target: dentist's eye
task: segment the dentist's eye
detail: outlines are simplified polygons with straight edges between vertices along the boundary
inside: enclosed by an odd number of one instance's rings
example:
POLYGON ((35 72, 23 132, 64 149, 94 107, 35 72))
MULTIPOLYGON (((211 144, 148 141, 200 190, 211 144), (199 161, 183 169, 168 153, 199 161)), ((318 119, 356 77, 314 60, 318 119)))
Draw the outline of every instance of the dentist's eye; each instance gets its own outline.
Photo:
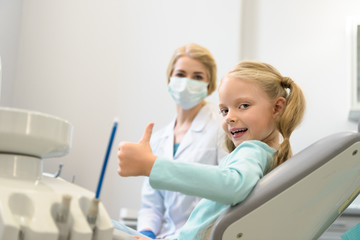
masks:
POLYGON ((184 78, 185 76, 185 74, 181 73, 177 73, 176 72, 175 77, 184 78))
POLYGON ((193 79, 196 80, 202 80, 205 78, 201 75, 195 75, 193 79))

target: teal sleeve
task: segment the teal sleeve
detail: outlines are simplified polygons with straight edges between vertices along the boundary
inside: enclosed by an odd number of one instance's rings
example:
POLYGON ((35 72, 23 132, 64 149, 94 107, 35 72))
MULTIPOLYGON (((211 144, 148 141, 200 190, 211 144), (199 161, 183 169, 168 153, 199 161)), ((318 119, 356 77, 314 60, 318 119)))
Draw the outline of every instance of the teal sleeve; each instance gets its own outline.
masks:
POLYGON ((235 204, 245 199, 257 182, 262 176, 268 164, 268 159, 272 157, 273 151, 268 152, 260 147, 251 145, 247 146, 242 146, 241 151, 234 150, 234 152, 227 156, 219 166, 208 165, 188 162, 179 162, 158 157, 157 158, 150 174, 150 183, 153 188, 162 189, 181 192, 185 194, 197 196, 226 204, 235 204))

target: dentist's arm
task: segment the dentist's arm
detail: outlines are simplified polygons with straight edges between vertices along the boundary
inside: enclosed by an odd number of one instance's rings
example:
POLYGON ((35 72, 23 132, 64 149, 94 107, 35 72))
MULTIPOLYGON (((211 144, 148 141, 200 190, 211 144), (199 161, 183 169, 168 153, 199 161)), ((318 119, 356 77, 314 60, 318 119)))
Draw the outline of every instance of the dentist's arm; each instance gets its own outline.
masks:
POLYGON ((119 144, 118 151, 118 157, 119 161, 118 162, 119 168, 117 171, 119 175, 124 177, 131 176, 149 176, 154 163, 157 157, 152 152, 150 145, 150 140, 154 123, 149 123, 146 128, 143 136, 139 142, 137 143, 123 142, 119 144))

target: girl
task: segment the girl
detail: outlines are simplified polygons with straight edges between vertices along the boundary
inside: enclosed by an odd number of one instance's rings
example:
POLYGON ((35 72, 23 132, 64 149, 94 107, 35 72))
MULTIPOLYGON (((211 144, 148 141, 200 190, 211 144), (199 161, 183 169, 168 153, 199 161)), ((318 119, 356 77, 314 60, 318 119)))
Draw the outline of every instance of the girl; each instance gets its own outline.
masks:
MULTIPOLYGON (((186 240, 207 238, 211 225, 221 213, 231 205, 237 204, 245 199, 259 180, 269 171, 287 160, 291 155, 289 139, 292 132, 302 119, 305 106, 304 96, 300 88, 289 77, 284 77, 274 68, 268 64, 257 62, 241 62, 224 77, 219 88, 219 106, 223 121, 222 126, 227 136, 227 147, 232 152, 221 161, 219 167, 199 164, 169 161, 161 157, 153 155, 149 145, 153 124, 148 125, 142 138, 139 143, 120 143, 118 152, 119 166, 118 173, 122 176, 135 176, 142 175, 149 176, 150 185, 155 188, 181 192, 186 194, 204 197, 195 208, 184 226, 176 239, 186 240)), ((147 239, 138 236, 137 239, 147 239)))

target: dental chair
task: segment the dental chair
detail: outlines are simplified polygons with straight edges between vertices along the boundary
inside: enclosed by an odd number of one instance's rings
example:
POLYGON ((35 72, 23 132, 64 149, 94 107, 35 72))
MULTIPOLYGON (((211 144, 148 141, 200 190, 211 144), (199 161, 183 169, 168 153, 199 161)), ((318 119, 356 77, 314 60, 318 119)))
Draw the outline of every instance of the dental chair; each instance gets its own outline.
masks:
POLYGON ((229 208, 218 218, 213 227, 210 236, 210 240, 305 240, 318 239, 322 234, 351 203, 359 193, 360 189, 360 132, 342 132, 323 138, 295 155, 263 177, 245 201, 229 208))

